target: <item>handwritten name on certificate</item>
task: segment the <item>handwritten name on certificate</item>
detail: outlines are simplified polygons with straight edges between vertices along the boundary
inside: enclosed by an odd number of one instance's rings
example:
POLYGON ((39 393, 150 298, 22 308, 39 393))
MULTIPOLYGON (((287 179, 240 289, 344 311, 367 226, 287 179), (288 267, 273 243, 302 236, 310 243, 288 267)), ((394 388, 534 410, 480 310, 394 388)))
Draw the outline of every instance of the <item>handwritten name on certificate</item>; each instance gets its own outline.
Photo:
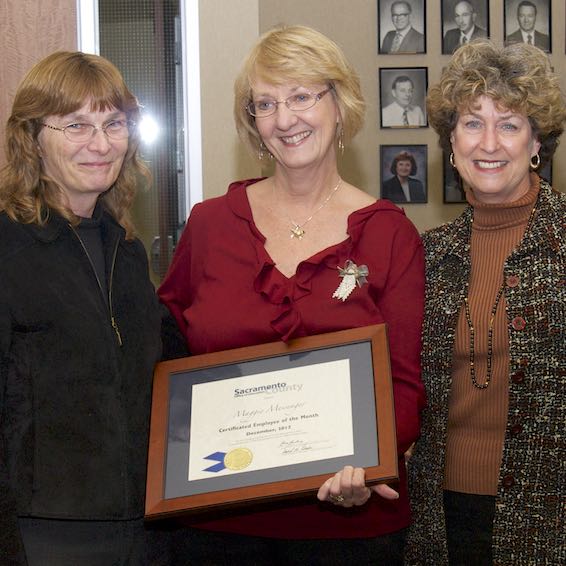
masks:
POLYGON ((222 474, 233 474, 346 456, 353 454, 353 431, 350 366, 348 358, 334 361, 193 385, 190 428, 188 481, 215 477, 222 474))

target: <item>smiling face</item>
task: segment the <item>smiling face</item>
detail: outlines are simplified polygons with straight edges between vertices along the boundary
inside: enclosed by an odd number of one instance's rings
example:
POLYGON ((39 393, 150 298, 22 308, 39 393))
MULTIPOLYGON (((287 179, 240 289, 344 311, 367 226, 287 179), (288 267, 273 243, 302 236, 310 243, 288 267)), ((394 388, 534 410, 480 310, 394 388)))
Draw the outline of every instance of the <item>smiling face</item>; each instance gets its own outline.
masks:
POLYGON ((536 19, 536 9, 532 6, 525 5, 527 6, 521 6, 518 10, 517 16, 520 28, 526 33, 531 32, 534 30, 536 19))
POLYGON ((461 112, 450 139, 454 156, 454 163, 460 175, 467 185, 473 190, 475 198, 486 203, 499 203, 515 201, 528 192, 530 185, 529 171, 531 158, 539 152, 540 144, 534 137, 530 123, 526 117, 498 107, 491 98, 482 94, 470 108, 461 112))
POLYGON ((411 7, 407 3, 403 2, 397 2, 392 5, 391 10, 391 14, 392 22, 394 26, 397 31, 402 31, 409 27, 411 22, 411 7))
POLYGON ((409 177, 412 169, 412 165, 411 161, 404 159, 397 161, 396 168, 396 172, 397 176, 401 179, 405 179, 409 177))
MULTIPOLYGON (((109 189, 115 182, 121 169, 128 147, 128 139, 115 140, 108 138, 106 134, 100 130, 96 130, 94 135, 87 142, 77 143, 66 138, 63 132, 44 127, 37 136, 42 164, 45 173, 62 189, 67 202, 64 203, 78 216, 90 217, 99 195, 109 189)), ((75 112, 64 116, 56 115, 47 116, 41 121, 52 126, 61 128, 73 123, 88 123, 100 127, 113 120, 125 120, 126 116, 123 112, 113 109, 102 111, 92 111, 89 102, 75 112)))
POLYGON ((475 22, 475 14, 471 5, 467 2, 459 2, 454 9, 454 16, 455 22, 459 29, 463 33, 468 33, 472 28, 475 22))
MULTIPOLYGON (((290 169, 299 169, 312 166, 318 166, 326 162, 334 164, 336 158, 334 144, 337 124, 341 118, 334 96, 334 91, 330 91, 310 108, 303 111, 292 111, 283 103, 278 104, 276 112, 268 117, 256 118, 255 124, 263 142, 276 160, 278 165, 290 169)), ((304 85, 292 84, 274 85, 258 80, 253 83, 252 98, 256 104, 267 101, 281 101, 302 93, 320 93, 329 87, 325 84, 304 85)))

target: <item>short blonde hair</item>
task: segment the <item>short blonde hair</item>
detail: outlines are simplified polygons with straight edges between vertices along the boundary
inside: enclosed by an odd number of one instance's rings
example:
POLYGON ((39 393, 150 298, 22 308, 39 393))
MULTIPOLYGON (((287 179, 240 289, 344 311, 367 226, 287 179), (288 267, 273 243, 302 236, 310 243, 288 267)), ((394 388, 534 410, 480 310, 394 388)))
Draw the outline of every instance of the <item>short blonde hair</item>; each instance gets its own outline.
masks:
POLYGON ((472 108, 479 97, 483 95, 488 96, 500 107, 528 117, 535 137, 542 144, 539 153, 542 166, 554 155, 566 118, 566 108, 558 77, 552 70, 547 55, 536 47, 522 43, 512 44, 499 49, 492 41, 478 40, 463 46, 457 50, 443 72, 439 83, 430 88, 427 97, 427 109, 430 124, 438 134, 440 144, 446 152, 451 152, 450 137, 457 123, 459 112, 472 108))
POLYGON ((261 36, 246 58, 234 86, 235 97, 234 112, 237 132, 243 142, 253 154, 257 155, 261 141, 254 119, 247 111, 246 107, 252 99, 252 86, 254 81, 259 79, 278 86, 291 80, 307 84, 327 84, 331 87, 340 111, 342 132, 346 141, 352 139, 362 127, 365 108, 358 75, 349 63, 338 45, 320 32, 306 26, 278 26, 261 36))
MULTIPOLYGON (((6 126, 6 151, 7 163, 0 173, 0 210, 4 210, 13 220, 24 223, 44 224, 50 209, 54 210, 74 224, 78 222, 77 217, 64 205, 60 188, 55 181, 46 175, 43 169, 37 141, 44 117, 51 115, 64 115, 77 111, 89 100, 92 110, 99 111, 115 108, 125 113, 128 120, 139 122, 140 106, 136 98, 128 89, 118 69, 108 60, 100 56, 75 52, 56 52, 41 60, 27 73, 16 92, 11 113, 6 126)), ((139 134, 136 128, 132 128, 128 142, 128 148, 121 170, 115 183, 108 191, 99 197, 104 206, 125 229, 128 238, 133 237, 134 229, 129 214, 140 178, 150 179, 150 172, 138 156, 139 134)))

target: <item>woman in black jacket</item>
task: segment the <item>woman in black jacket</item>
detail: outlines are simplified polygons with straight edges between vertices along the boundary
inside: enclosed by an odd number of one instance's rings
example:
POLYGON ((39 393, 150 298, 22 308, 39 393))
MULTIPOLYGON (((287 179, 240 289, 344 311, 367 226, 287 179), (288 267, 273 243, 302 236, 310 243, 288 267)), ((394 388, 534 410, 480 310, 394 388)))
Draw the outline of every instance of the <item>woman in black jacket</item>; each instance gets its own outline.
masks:
POLYGON ((414 202, 426 203, 426 197, 423 185, 421 181, 413 177, 417 172, 417 165, 414 157, 409 151, 403 151, 395 156, 391 164, 390 170, 393 176, 383 183, 381 196, 395 203, 414 202))
POLYGON ((144 564, 151 559, 142 524, 152 368, 160 355, 160 317, 142 243, 135 238, 129 213, 138 180, 148 172, 137 156, 139 104, 127 88, 118 70, 103 57, 60 51, 42 60, 26 75, 16 94, 6 130, 7 164, 0 173, 0 554, 3 564, 79 565, 144 564))

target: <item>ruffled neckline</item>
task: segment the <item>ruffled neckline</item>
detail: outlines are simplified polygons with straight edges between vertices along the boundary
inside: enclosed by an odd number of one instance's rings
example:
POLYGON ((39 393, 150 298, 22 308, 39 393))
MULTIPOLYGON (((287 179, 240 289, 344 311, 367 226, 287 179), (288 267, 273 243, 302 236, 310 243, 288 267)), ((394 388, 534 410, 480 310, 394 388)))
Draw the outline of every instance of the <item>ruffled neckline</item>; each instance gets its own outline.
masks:
POLYGON ((273 305, 278 307, 278 316, 270 321, 273 329, 281 339, 286 342, 292 338, 306 335, 299 312, 294 308, 294 303, 312 292, 312 280, 319 270, 327 268, 335 269, 339 266, 343 266, 348 259, 352 259, 352 252, 362 232, 365 223, 376 211, 397 208, 387 201, 379 200, 372 204, 351 213, 348 218, 346 239, 325 249, 302 261, 297 267, 296 273, 292 277, 287 277, 277 269, 275 263, 264 247, 266 239, 255 224, 250 204, 247 195, 247 187, 263 179, 261 177, 233 183, 229 186, 227 197, 229 207, 234 214, 249 224, 257 259, 257 267, 254 278, 254 289, 273 305))

